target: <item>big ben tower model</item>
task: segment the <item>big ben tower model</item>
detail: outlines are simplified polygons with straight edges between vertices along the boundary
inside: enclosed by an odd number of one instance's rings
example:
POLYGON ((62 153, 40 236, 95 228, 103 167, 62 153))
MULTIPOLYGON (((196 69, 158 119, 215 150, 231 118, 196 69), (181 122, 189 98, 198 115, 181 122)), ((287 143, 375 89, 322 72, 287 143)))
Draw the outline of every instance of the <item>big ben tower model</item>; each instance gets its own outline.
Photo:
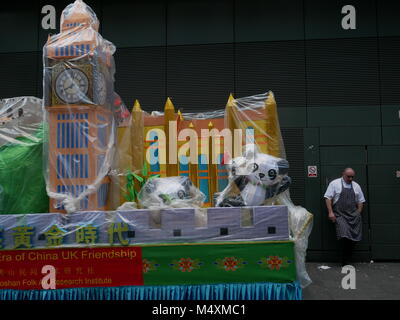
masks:
POLYGON ((48 155, 48 164, 46 172, 47 190, 50 197, 50 212, 66 212, 96 210, 106 210, 109 179, 107 175, 110 167, 115 127, 112 109, 114 64, 112 55, 116 48, 98 34, 99 22, 94 12, 82 0, 77 0, 62 11, 60 33, 50 37, 44 47, 43 57, 44 65, 44 102, 49 130, 48 155))

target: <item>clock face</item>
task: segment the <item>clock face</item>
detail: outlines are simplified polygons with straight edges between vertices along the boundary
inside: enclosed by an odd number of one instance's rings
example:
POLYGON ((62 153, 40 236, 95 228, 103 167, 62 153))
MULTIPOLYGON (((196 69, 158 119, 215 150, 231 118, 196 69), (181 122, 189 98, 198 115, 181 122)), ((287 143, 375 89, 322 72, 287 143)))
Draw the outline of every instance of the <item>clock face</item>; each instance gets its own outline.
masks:
POLYGON ((59 98, 65 102, 73 104, 79 102, 83 100, 87 100, 87 95, 89 87, 89 82, 87 77, 81 70, 77 69, 67 69, 60 73, 57 78, 55 83, 56 87, 56 92, 59 98))
POLYGON ((96 98, 95 103, 100 105, 104 105, 106 101, 106 96, 107 92, 106 87, 106 79, 103 73, 99 72, 98 72, 95 77, 95 96, 96 98))

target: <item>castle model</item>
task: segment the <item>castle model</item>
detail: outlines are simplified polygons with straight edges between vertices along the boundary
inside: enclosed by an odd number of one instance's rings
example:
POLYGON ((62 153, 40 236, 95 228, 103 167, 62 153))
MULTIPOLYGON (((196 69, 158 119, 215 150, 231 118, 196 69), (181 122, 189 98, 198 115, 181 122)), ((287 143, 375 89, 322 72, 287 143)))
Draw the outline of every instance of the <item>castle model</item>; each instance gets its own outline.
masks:
POLYGON ((227 156, 224 144, 224 136, 220 134, 216 144, 211 140, 215 139, 210 136, 206 142, 201 135, 202 129, 211 131, 215 129, 221 132, 228 127, 232 135, 232 146, 238 143, 242 147, 250 138, 258 147, 260 152, 266 153, 278 157, 284 157, 278 120, 276 103, 273 94, 270 92, 264 96, 265 100, 255 106, 245 109, 240 107, 240 103, 230 94, 225 110, 195 114, 186 114, 176 110, 170 98, 165 102, 164 113, 147 113, 142 110, 138 101, 135 102, 132 112, 131 123, 118 127, 119 147, 125 157, 121 157, 120 168, 131 168, 135 170, 142 168, 144 161, 150 169, 149 174, 163 177, 180 176, 188 176, 196 187, 200 189, 206 196, 205 207, 212 206, 213 196, 216 192, 221 192, 228 185, 228 173, 225 165, 232 155, 227 156), (163 152, 167 160, 171 159, 169 152, 171 142, 176 144, 178 149, 187 141, 178 141, 177 138, 184 129, 193 129, 197 134, 198 140, 197 163, 192 163, 190 159, 190 152, 181 155, 178 151, 175 157, 175 163, 159 161, 163 152), (169 138, 171 121, 176 123, 176 133, 173 139, 169 138), (160 130, 166 133, 165 144, 160 144, 158 134, 160 130), (241 130, 242 134, 238 137, 232 133, 236 130, 241 130), (214 154, 217 162, 213 161, 214 154), (151 157, 146 157, 147 153, 151 157), (234 141, 238 139, 242 141, 234 141))

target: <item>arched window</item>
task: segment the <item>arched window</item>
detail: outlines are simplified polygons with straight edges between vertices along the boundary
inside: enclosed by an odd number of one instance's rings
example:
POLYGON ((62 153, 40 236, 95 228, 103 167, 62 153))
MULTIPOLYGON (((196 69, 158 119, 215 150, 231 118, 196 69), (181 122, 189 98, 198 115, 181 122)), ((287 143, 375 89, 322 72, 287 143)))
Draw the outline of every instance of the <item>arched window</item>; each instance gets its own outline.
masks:
POLYGON ((206 154, 202 154, 197 157, 199 157, 198 172, 199 186, 200 190, 206 195, 205 203, 209 203, 210 202, 209 191, 209 177, 208 160, 206 154))
POLYGON ((245 142, 246 140, 246 144, 254 144, 255 142, 255 131, 254 127, 250 126, 248 126, 245 131, 246 137, 245 142))
POLYGON ((160 174, 159 152, 159 150, 158 146, 159 146, 157 133, 155 132, 150 132, 150 144, 149 148, 150 158, 150 168, 151 174, 160 174))

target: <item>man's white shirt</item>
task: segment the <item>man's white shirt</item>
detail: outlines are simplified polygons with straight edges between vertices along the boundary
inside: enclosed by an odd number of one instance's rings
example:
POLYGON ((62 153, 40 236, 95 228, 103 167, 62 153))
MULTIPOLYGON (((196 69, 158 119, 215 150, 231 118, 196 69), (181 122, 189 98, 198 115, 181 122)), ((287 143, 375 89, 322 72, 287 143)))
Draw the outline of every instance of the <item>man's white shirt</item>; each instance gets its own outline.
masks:
POLYGON ((353 185, 353 189, 355 193, 356 201, 358 203, 362 203, 366 201, 363 194, 362 190, 359 184, 353 181, 352 184, 347 184, 344 180, 343 178, 339 178, 330 182, 326 191, 324 195, 324 198, 333 199, 332 204, 334 204, 337 202, 342 191, 342 183, 345 188, 351 188, 351 185, 353 185))

